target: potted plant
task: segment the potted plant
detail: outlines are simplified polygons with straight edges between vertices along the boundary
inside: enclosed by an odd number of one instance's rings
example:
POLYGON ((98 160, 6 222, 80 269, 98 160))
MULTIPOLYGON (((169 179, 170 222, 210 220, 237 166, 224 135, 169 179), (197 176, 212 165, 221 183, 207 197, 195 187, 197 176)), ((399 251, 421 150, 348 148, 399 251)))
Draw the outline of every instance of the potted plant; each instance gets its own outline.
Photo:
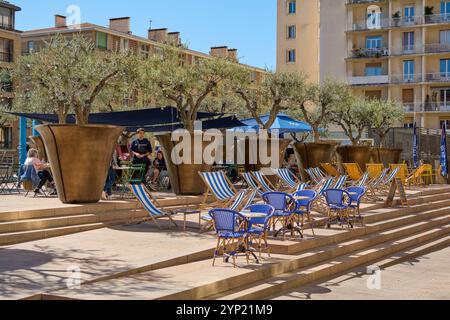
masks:
POLYGON ((399 163, 401 154, 403 150, 401 149, 392 149, 384 148, 384 144, 385 138, 393 126, 404 121, 404 109, 400 104, 390 101, 373 100, 373 117, 371 123, 371 129, 378 137, 377 143, 376 147, 372 149, 372 161, 375 163, 383 163, 387 165, 394 163, 399 163))
POLYGON ((101 197, 114 146, 123 129, 122 127, 99 125, 88 125, 90 112, 95 109, 98 101, 107 88, 113 84, 125 86, 132 81, 126 77, 132 74, 134 60, 129 53, 100 52, 96 50, 92 41, 78 34, 69 40, 60 35, 51 39, 41 51, 30 55, 20 57, 12 71, 16 86, 16 109, 58 114, 59 124, 47 124, 36 127, 43 139, 60 200, 64 203, 89 203, 98 202, 101 197), (77 124, 67 124, 67 118, 73 112, 77 124))
POLYGON ((400 11, 396 11, 398 12, 395 12, 392 16, 394 22, 394 26, 397 27, 399 26, 401 18, 401 14, 400 11))
POLYGON ((347 100, 342 100, 341 103, 337 104, 330 120, 335 124, 341 127, 344 133, 350 140, 352 144, 351 146, 341 146, 337 148, 337 152, 342 163, 358 163, 364 171, 371 158, 371 149, 369 146, 361 145, 361 139, 365 131, 370 127, 374 114, 374 106, 375 102, 358 97, 353 97, 349 95, 347 100))
POLYGON ((313 142, 309 143, 296 143, 294 146, 301 160, 303 168, 317 167, 322 163, 327 163, 331 162, 336 150, 338 143, 327 141, 322 141, 321 136, 330 123, 330 120, 334 109, 340 101, 347 101, 350 93, 347 84, 331 79, 326 79, 322 84, 317 84, 308 82, 296 90, 294 95, 289 100, 291 110, 311 126, 313 142))
MULTIPOLYGON (((139 70, 139 81, 142 94, 155 99, 161 103, 173 104, 176 108, 183 127, 191 136, 193 142, 194 126, 198 114, 208 97, 218 93, 223 85, 238 72, 242 67, 230 60, 219 58, 203 58, 191 63, 187 62, 183 53, 179 48, 165 47, 163 52, 157 53, 141 63, 139 70)), ((176 194, 187 195, 195 195, 202 194, 206 191, 205 186, 197 172, 201 171, 211 171, 211 165, 204 164, 184 163, 175 166, 172 161, 172 151, 176 145, 172 140, 170 134, 162 134, 157 136, 162 148, 168 167, 172 188, 176 194)), ((191 149, 190 159, 194 159, 195 152, 199 153, 204 151, 191 149)), ((203 143, 202 149, 206 147, 207 143, 203 143)))
MULTIPOLYGON (((245 108, 251 117, 255 119, 261 129, 268 130, 271 128, 280 112, 288 110, 290 106, 289 99, 295 92, 298 88, 302 88, 306 82, 306 77, 302 74, 298 73, 280 72, 276 73, 267 71, 263 78, 260 82, 253 81, 249 72, 245 73, 244 81, 239 82, 235 87, 236 94, 241 98, 245 108), (261 119, 261 115, 268 113, 268 121, 264 122, 261 119)), ((287 148, 292 141, 289 139, 277 139, 279 144, 278 153, 278 163, 281 164, 287 148)), ((249 172, 259 170, 263 167, 269 167, 272 165, 263 165, 259 162, 255 165, 247 165, 246 168, 249 172)), ((268 139, 268 148, 271 150, 272 137, 268 139)), ((247 145, 246 152, 250 149, 247 145)), ((245 158, 248 159, 248 154, 245 158)))

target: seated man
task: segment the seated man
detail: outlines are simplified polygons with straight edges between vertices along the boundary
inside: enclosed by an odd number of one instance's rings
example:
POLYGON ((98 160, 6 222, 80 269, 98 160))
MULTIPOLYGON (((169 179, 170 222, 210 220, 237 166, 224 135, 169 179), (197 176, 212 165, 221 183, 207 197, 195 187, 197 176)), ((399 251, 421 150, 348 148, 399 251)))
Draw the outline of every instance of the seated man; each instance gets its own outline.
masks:
POLYGON ((35 149, 29 149, 26 160, 24 164, 27 165, 33 165, 40 179, 39 186, 33 191, 37 194, 41 194, 41 188, 48 182, 50 182, 53 190, 49 195, 55 195, 57 194, 55 185, 52 177, 48 169, 50 164, 45 163, 38 159, 38 151, 35 149))
POLYGON ((149 157, 152 153, 152 147, 150 142, 145 136, 145 130, 142 128, 137 130, 137 139, 132 142, 131 149, 133 157, 132 163, 138 165, 145 165, 145 169, 144 174, 148 171, 150 165, 150 161, 149 157))

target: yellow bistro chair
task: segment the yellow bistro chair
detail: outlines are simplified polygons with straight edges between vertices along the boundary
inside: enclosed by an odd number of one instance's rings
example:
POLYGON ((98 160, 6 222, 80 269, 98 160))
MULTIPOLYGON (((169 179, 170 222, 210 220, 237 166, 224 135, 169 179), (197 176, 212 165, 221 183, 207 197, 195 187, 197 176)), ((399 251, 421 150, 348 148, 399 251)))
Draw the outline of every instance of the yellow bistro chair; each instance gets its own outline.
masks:
POLYGON ((410 174, 406 180, 407 184, 410 186, 412 185, 417 186, 424 185, 428 185, 432 183, 433 174, 433 170, 432 165, 426 164, 421 166, 415 170, 410 174))

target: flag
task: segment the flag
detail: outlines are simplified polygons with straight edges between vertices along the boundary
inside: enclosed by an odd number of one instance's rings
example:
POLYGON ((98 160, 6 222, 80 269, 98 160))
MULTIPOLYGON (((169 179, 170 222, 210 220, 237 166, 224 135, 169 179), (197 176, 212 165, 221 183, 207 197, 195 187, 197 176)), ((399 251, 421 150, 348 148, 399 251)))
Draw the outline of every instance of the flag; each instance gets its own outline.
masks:
POLYGON ((415 122, 414 124, 414 128, 413 145, 413 163, 414 169, 417 169, 419 166, 419 144, 418 137, 417 126, 415 122))
POLYGON ((441 176, 446 177, 448 174, 447 155, 447 133, 446 135, 447 127, 445 121, 442 127, 440 154, 441 176))

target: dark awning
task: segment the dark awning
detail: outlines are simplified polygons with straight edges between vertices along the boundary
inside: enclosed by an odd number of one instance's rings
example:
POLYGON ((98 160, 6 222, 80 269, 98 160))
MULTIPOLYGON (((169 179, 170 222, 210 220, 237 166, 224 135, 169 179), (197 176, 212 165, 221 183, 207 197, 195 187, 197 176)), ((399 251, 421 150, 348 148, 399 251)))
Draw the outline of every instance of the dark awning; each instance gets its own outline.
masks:
MULTIPOLYGON (((165 124, 180 123, 179 113, 177 109, 173 107, 165 107, 161 108, 153 108, 138 110, 117 112, 99 113, 94 113, 89 116, 89 124, 104 124, 131 127, 135 126, 138 127, 158 125, 165 124)), ((25 117, 30 119, 48 123, 58 123, 58 116, 55 114, 19 113, 10 113, 14 115, 25 117)), ((197 116, 198 120, 217 117, 223 115, 213 113, 199 112, 197 116)), ((68 115, 67 120, 69 124, 75 123, 75 115, 68 115)))
MULTIPOLYGON (((102 113, 94 113, 89 116, 89 123, 93 124, 114 125, 126 127, 129 132, 135 131, 139 128, 144 128, 149 132, 169 132, 183 127, 180 120, 179 114, 177 109, 172 107, 165 107, 163 108, 154 108, 130 111, 102 113)), ((211 129, 225 129, 237 127, 246 125, 233 116, 231 117, 223 117, 223 114, 219 114, 203 112, 197 113, 197 119, 202 122, 202 127, 204 130, 211 129)), ((9 113, 11 114, 46 123, 58 123, 58 116, 54 114, 20 113, 9 113)), ((67 118, 67 123, 71 124, 75 123, 75 116, 70 114, 67 118)))

